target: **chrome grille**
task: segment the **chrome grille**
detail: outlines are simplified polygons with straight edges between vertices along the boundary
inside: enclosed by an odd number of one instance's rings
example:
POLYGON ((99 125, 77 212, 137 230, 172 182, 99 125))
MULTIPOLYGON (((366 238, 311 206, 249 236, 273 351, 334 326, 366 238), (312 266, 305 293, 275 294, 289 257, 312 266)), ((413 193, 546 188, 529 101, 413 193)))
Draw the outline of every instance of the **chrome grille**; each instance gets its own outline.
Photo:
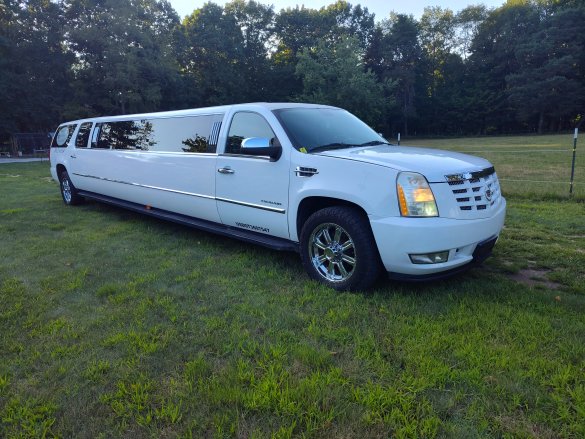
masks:
POLYGON ((461 211, 481 211, 489 208, 498 202, 501 196, 499 181, 493 167, 490 167, 481 171, 462 174, 447 175, 446 178, 453 194, 457 205, 461 211))

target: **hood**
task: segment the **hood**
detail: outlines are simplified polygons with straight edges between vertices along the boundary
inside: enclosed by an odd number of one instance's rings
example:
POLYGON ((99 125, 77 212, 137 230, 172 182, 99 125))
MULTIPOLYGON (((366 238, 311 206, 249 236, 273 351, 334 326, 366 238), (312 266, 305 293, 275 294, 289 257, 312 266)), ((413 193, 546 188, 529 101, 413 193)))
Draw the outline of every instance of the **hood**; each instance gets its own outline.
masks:
POLYGON ((325 156, 371 163, 395 169, 399 171, 409 171, 421 173, 426 177, 429 183, 446 181, 445 175, 460 173, 479 171, 491 166, 490 162, 482 158, 460 153, 436 149, 387 145, 379 145, 381 146, 332 150, 318 153, 325 156))

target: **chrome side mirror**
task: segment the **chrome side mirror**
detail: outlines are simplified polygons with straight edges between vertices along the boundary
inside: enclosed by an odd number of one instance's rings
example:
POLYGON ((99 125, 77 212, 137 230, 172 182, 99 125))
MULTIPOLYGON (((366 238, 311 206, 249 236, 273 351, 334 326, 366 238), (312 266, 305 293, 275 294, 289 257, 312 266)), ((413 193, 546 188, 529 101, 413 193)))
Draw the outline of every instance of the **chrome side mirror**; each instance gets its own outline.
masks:
POLYGON ((282 148, 277 139, 263 138, 259 137, 244 138, 241 143, 242 153, 255 156, 266 156, 270 157, 272 161, 277 161, 280 157, 282 153, 282 148))

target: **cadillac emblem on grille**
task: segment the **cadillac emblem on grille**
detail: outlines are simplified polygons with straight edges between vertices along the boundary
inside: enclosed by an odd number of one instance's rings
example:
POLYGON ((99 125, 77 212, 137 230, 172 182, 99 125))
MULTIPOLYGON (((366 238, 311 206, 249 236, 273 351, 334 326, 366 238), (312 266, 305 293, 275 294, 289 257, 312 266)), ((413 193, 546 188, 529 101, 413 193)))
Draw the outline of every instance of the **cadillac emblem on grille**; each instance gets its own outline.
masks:
POLYGON ((485 191, 485 197, 487 201, 491 201, 493 193, 491 189, 491 185, 488 185, 485 191))

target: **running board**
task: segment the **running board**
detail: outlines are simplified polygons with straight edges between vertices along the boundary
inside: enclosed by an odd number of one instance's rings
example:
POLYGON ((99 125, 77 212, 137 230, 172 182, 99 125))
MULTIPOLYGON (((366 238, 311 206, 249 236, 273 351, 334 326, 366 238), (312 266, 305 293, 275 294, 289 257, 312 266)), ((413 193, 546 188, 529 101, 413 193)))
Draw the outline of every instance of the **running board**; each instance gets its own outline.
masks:
POLYGON ((82 190, 77 190, 78 194, 84 197, 154 217, 187 226, 195 228, 200 230, 238 239, 243 241, 281 251, 290 251, 299 252, 299 244, 282 238, 274 237, 255 232, 224 225, 188 216, 146 206, 139 204, 95 193, 82 190))

